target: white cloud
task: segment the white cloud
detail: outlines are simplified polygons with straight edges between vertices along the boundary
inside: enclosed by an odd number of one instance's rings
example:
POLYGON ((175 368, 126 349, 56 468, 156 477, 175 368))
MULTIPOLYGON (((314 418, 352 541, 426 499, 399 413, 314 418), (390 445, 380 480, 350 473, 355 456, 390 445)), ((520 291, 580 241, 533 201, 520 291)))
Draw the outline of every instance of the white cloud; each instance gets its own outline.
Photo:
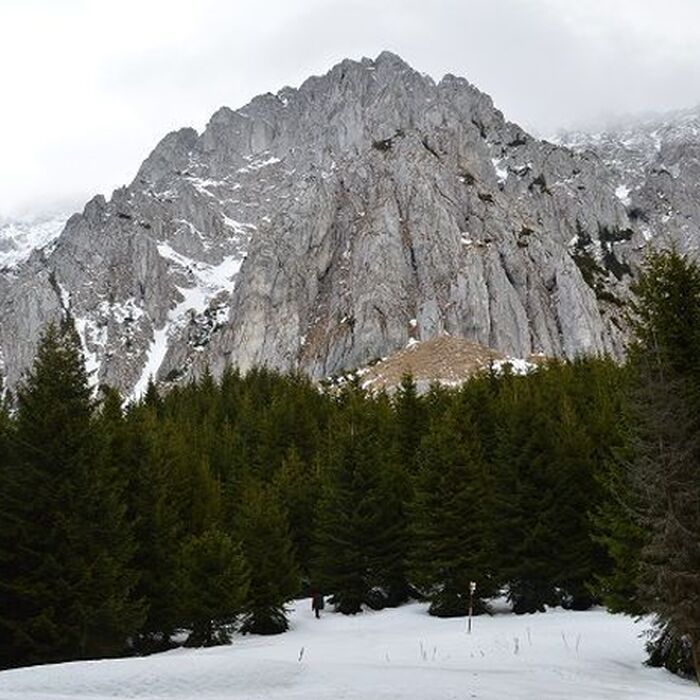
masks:
POLYGON ((211 113, 223 103, 236 108, 258 93, 301 82, 308 74, 324 72, 343 57, 374 56, 386 47, 402 55, 418 69, 439 77, 446 72, 461 74, 490 94, 508 117, 540 132, 617 113, 688 106, 700 102, 700 41, 700 4, 695 0, 432 0, 177 0, 0 0, 0 133, 4 134, 0 169, 0 215, 47 208, 58 201, 78 202, 129 181, 148 152, 167 131, 188 124, 201 130, 211 113))

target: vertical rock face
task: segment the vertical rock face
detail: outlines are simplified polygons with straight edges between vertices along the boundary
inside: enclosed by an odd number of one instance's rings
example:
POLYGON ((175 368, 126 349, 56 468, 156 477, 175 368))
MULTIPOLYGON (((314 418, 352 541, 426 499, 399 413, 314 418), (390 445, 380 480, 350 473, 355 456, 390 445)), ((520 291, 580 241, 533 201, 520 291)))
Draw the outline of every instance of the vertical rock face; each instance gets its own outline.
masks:
MULTIPOLYGON (((150 374, 165 382, 178 381, 209 368, 218 373, 226 364, 300 369, 318 378, 360 365, 404 347, 410 339, 425 340, 444 334, 464 337, 516 357, 535 353, 571 357, 584 353, 621 353, 624 336, 618 304, 625 296, 649 228, 662 225, 656 214, 637 215, 619 191, 620 176, 598 151, 575 150, 534 139, 495 109, 490 98, 461 78, 447 75, 438 83, 414 70, 396 56, 385 52, 374 60, 344 61, 321 77, 311 77, 299 88, 259 96, 241 110, 218 110, 201 135, 187 128, 164 137, 129 186, 116 191, 109 202, 98 196, 70 220, 52 247, 35 252, 23 266, 0 282, 0 341, 7 383, 14 385, 30 361, 43 325, 71 312, 82 338, 93 381, 114 384, 127 394, 142 391, 150 374)), ((696 206, 697 173, 687 192, 674 194, 689 207, 696 206)), ((640 188, 655 188, 647 176, 640 188)))

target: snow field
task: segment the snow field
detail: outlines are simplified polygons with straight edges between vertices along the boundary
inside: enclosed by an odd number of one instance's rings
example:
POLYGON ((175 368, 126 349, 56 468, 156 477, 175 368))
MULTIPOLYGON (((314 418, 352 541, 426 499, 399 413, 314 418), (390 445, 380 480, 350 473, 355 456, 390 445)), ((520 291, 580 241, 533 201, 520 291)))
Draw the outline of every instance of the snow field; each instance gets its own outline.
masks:
POLYGON ((180 649, 150 657, 73 663, 13 670, 0 673, 0 700, 96 700, 136 698, 142 700, 260 700, 441 700, 477 698, 481 700, 594 700, 604 699, 669 700, 698 697, 698 687, 663 670, 643 667, 644 639, 640 637, 644 625, 599 609, 586 612, 554 610, 544 614, 517 616, 503 613, 475 618, 473 635, 466 635, 465 619, 442 620, 429 617, 423 604, 347 617, 326 611, 320 621, 314 618, 308 601, 300 601, 292 612, 290 633, 272 637, 236 637, 231 646, 194 650, 180 649))

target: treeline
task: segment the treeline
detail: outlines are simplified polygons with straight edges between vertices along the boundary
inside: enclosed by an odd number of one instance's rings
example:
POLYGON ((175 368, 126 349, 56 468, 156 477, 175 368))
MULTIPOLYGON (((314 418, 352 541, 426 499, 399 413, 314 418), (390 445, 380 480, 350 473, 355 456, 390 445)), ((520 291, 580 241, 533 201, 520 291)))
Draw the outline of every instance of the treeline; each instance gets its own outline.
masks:
POLYGON ((4 666, 168 648, 179 629, 189 630, 189 645, 226 642, 234 621, 244 632, 271 633, 286 630, 285 602, 313 587, 325 591, 342 613, 397 605, 416 595, 428 597, 432 615, 465 615, 470 581, 477 581, 477 611, 487 610, 487 599, 505 585, 517 612, 540 610, 548 603, 584 608, 594 601, 588 585, 609 566, 604 550, 591 538, 590 514, 602 496, 596 476, 611 447, 617 443, 621 372, 612 362, 596 360, 552 365, 526 377, 485 373, 456 391, 436 387, 421 397, 408 377, 393 397, 367 394, 355 383, 335 392, 322 392, 307 379, 257 369, 244 376, 230 370, 216 383, 211 377, 161 396, 152 384, 142 401, 123 410, 120 396, 106 389, 96 403, 85 376, 78 337, 69 322, 45 335, 34 367, 1 419, 2 478, 0 539, 3 575, 0 581, 4 666))
POLYGON ((656 612, 661 630, 650 650, 661 660, 686 659, 695 634, 687 601, 700 598, 682 571, 700 572, 695 549, 668 564, 672 547, 700 546, 700 530, 692 517, 700 489, 681 498, 698 477, 696 443, 700 382, 700 325, 685 312, 690 304, 700 320, 700 277, 695 267, 673 254, 652 259, 641 284, 635 314, 636 344, 625 367, 603 358, 548 364, 526 376, 486 371, 456 390, 436 386, 420 397, 408 376, 394 394, 368 394, 356 382, 325 392, 303 377, 255 369, 244 376, 230 369, 216 382, 210 376, 162 395, 152 383, 143 400, 124 408, 116 392, 104 387, 94 399, 83 367, 80 342, 70 321, 45 333, 34 366, 13 398, 8 396, 0 415, 0 663, 4 666, 154 651, 168 647, 186 635, 186 644, 207 645, 228 642, 232 629, 269 635, 287 629, 286 602, 313 589, 324 591, 341 614, 398 605, 415 596, 428 600, 431 615, 458 616, 468 612, 470 582, 476 582, 476 612, 487 612, 489 598, 505 590, 517 614, 543 610, 547 604, 582 610, 600 601, 630 613, 656 612), (658 285, 685 276, 673 294, 658 285))

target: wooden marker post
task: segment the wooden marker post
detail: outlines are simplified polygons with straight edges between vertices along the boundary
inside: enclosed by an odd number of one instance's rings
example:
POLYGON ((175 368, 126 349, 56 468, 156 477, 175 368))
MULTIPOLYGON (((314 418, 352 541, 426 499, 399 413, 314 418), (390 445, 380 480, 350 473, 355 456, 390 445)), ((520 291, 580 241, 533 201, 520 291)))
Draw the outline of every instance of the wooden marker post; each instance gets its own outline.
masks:
POLYGON ((473 597, 476 590, 476 582, 472 581, 471 580, 469 589, 470 591, 469 612, 468 619, 468 634, 471 634, 472 630, 473 603, 473 597))

